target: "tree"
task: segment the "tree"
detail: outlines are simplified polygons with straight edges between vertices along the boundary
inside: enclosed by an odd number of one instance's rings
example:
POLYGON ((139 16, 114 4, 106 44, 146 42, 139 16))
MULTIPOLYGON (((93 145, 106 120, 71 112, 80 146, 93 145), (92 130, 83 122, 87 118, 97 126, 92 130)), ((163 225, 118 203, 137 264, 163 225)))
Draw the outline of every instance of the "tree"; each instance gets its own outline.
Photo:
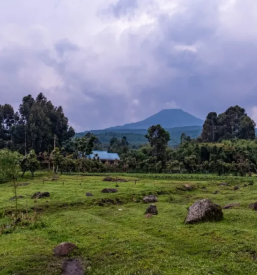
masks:
POLYGON ((152 154, 155 158, 156 156, 157 161, 165 161, 165 155, 167 146, 170 139, 170 134, 165 129, 160 126, 162 125, 153 125, 155 126, 151 126, 148 130, 148 134, 144 137, 146 137, 152 149, 152 154))
POLYGON ((246 114, 245 110, 237 105, 233 107, 228 108, 225 112, 217 116, 218 115, 214 112, 209 113, 205 121, 200 139, 204 142, 215 142, 224 140, 241 139, 255 139, 255 122, 246 114))
POLYGON ((39 169, 40 165, 34 150, 31 150, 29 153, 20 159, 20 166, 23 173, 22 172, 22 177, 23 177, 26 171, 30 171, 33 177, 34 177, 34 175, 35 171, 39 169))
POLYGON ((88 156, 88 155, 92 154, 92 150, 94 146, 94 141, 95 143, 96 137, 91 133, 87 133, 84 137, 80 138, 76 138, 74 143, 75 143, 74 145, 77 157, 81 156, 84 157, 88 156))
POLYGON ((3 180, 11 180, 13 184, 15 197, 15 216, 17 222, 18 216, 18 209, 17 184, 17 177, 18 179, 20 169, 19 164, 20 155, 16 152, 11 152, 11 151, 7 149, 2 149, 4 150, 0 150, 0 174, 3 180))

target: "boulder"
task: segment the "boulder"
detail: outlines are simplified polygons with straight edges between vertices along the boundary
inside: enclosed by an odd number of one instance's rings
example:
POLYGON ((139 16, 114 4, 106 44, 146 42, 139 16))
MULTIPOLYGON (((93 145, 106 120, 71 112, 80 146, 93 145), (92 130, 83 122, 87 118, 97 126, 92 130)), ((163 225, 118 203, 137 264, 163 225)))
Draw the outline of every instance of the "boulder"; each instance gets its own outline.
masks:
POLYGON ((257 211, 257 202, 253 203, 252 202, 249 206, 250 209, 257 211))
POLYGON ((240 189, 240 186, 236 185, 238 186, 234 186, 233 189, 235 191, 240 189))
MULTIPOLYGON (((12 197, 8 200, 16 200, 16 196, 12 197)), ((25 197, 23 196, 17 196, 17 199, 21 199, 25 197)))
POLYGON ((113 181, 113 178, 111 177, 106 177, 102 180, 104 181, 111 182, 113 181))
POLYGON ((77 246, 72 243, 68 242, 64 242, 58 245, 54 248, 53 252, 55 256, 66 256, 73 252, 76 248, 77 250, 77 246))
POLYGON ((158 211, 156 205, 152 205, 154 204, 151 205, 146 209, 145 214, 158 215, 158 211))
POLYGON ((222 220, 223 216, 222 208, 219 205, 215 204, 208 199, 204 199, 202 200, 196 201, 193 205, 189 207, 189 209, 187 217, 185 221, 186 224, 188 224, 206 221, 218 221, 222 220))
POLYGON ((230 184, 226 183, 221 183, 217 185, 221 186, 228 186, 230 184))
POLYGON ((84 269, 82 263, 77 259, 67 259, 69 260, 65 260, 62 267, 62 275, 84 275, 84 269))
POLYGON ((89 192, 85 194, 87 195, 85 196, 89 196, 87 197, 92 196, 93 196, 93 194, 89 192))
POLYGON ((102 193, 114 193, 118 192, 118 190, 114 188, 106 188, 102 190, 102 193))
POLYGON ((37 192, 33 194, 31 198, 34 199, 39 199, 43 198, 50 197, 50 193, 49 192, 45 192, 41 193, 42 192, 37 192))
POLYGON ((235 207, 235 206, 239 206, 241 204, 239 203, 231 203, 226 205, 222 208, 225 209, 231 209, 235 207))
POLYGON ((194 188, 195 187, 188 184, 184 184, 182 187, 178 187, 176 188, 177 190, 186 191, 192 191, 194 188))
POLYGON ((144 203, 151 203, 158 202, 158 200, 157 196, 153 195, 147 195, 149 196, 145 196, 143 199, 144 203))

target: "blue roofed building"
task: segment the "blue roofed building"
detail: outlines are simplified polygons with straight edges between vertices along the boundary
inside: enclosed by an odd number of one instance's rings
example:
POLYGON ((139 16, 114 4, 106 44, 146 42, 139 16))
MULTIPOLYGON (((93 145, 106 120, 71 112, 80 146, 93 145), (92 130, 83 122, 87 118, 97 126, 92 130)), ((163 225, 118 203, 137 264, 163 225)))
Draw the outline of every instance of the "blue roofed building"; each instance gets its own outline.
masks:
POLYGON ((114 164, 117 165, 119 163, 120 159, 119 155, 116 153, 109 153, 106 151, 93 151, 92 154, 88 155, 88 158, 91 159, 100 159, 98 160, 105 164, 114 165, 114 164))

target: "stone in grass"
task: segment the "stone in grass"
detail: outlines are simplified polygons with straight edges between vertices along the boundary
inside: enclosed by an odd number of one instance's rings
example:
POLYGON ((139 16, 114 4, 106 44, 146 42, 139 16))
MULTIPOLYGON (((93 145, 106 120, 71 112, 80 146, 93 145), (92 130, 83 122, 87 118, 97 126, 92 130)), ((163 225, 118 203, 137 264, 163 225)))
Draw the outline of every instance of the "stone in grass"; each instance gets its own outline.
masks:
POLYGON ((213 202, 208 199, 204 199, 202 200, 196 201, 193 205, 189 207, 188 215, 187 216, 185 222, 187 224, 197 223, 199 222, 210 221, 210 222, 214 221, 218 221, 222 220, 223 216, 222 208, 218 205, 213 203, 213 202))
POLYGON ((118 192, 118 190, 114 188, 106 188, 102 190, 102 193, 114 193, 118 192))
POLYGON ((68 259, 63 262, 62 271, 62 275, 84 275, 84 269, 80 260, 76 259, 68 259))
POLYGON ((252 202, 249 206, 250 209, 257 211, 257 202, 253 203, 252 202))
POLYGON ((214 194, 218 194, 220 192, 217 190, 212 193, 214 194))
POLYGON ((102 180, 104 181, 111 182, 113 181, 113 178, 111 177, 106 177, 102 180))
POLYGON ((239 206, 241 204, 239 203, 231 203, 226 205, 222 208, 225 209, 231 209, 235 207, 235 206, 239 206))
MULTIPOLYGON (((16 198, 16 196, 12 197, 8 200, 15 200, 16 198)), ((17 196, 17 199, 21 199, 25 197, 23 196, 17 196)))
POLYGON ((240 188, 240 186, 236 185, 238 186, 234 186, 233 189, 235 191, 239 190, 240 188))
POLYGON ((221 186, 228 186, 229 184, 224 182, 217 185, 221 186))
POLYGON ((67 256, 71 253, 76 249, 78 248, 75 244, 68 242, 63 242, 56 246, 53 250, 54 255, 57 256, 67 256))
POLYGON ((147 195, 149 196, 145 196, 143 199, 144 203, 151 203, 158 202, 158 199, 156 195, 147 195))
POLYGON ((88 193, 87 191, 86 196, 91 197, 89 196, 93 196, 93 194, 89 192, 88 193))
POLYGON ((146 209, 145 214, 158 215, 158 211, 156 205, 152 205, 154 204, 151 205, 146 209))
POLYGON ((39 192, 37 192, 33 194, 31 198, 34 199, 39 199, 43 198, 50 197, 50 193, 48 192, 41 192, 43 193, 39 192))

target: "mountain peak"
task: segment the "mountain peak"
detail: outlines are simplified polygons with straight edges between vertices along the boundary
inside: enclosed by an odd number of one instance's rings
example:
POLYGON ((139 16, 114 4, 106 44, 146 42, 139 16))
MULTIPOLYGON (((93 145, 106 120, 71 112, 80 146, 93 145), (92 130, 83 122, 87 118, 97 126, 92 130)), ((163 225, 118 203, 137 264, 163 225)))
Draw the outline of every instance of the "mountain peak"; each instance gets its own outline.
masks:
POLYGON ((134 123, 126 124, 122 126, 118 126, 109 128, 106 130, 125 129, 148 129, 150 126, 158 124, 165 128, 183 127, 186 126, 202 126, 204 121, 186 112, 181 109, 164 109, 159 112, 149 117, 144 120, 134 123))

